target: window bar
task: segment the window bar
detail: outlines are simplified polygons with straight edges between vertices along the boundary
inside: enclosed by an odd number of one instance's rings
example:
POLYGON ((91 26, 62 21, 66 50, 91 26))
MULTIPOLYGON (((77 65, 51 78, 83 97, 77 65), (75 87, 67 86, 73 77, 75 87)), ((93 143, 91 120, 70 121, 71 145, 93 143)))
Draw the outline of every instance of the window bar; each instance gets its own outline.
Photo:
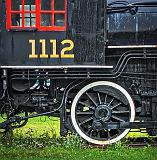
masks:
POLYGON ((54 31, 55 21, 55 17, 54 19, 55 16, 55 12, 54 11, 55 7, 54 9, 55 4, 54 0, 50 1, 52 2, 52 28, 54 31))
POLYGON ((36 28, 39 29, 40 29, 40 2, 41 4, 40 0, 36 0, 36 28))
POLYGON ((67 0, 64 0, 64 12, 65 10, 64 17, 64 30, 66 30, 67 26, 67 0))
POLYGON ((26 27, 25 26, 24 22, 25 18, 25 9, 24 11, 25 0, 22 0, 22 28, 26 27))
POLYGON ((67 15, 66 10, 67 4, 67 0, 64 0, 64 9, 62 10, 55 10, 55 0, 51 0, 52 9, 48 11, 41 11, 40 5, 41 1, 39 0, 35 0, 36 9, 32 11, 31 8, 29 11, 25 10, 25 0, 22 0, 22 6, 21 11, 12 10, 11 5, 12 1, 10 0, 6 0, 7 10, 7 14, 6 27, 7 29, 14 28, 20 28, 25 29, 23 28, 28 28, 32 27, 32 20, 31 22, 32 17, 32 13, 36 14, 35 15, 36 24, 36 28, 40 30, 40 31, 44 30, 51 31, 49 30, 58 31, 65 31, 67 26, 66 21, 67 23, 67 15), (41 13, 51 13, 52 17, 52 26, 42 26, 40 25, 41 13), (22 24, 19 25, 21 26, 13 26, 12 21, 12 14, 21 14, 22 24), (55 26, 55 14, 63 14, 64 16, 64 26, 55 26), (25 13, 29 13, 30 15, 30 26, 25 26, 25 13))
POLYGON ((9 0, 6 1, 7 11, 7 19, 6 24, 8 30, 12 24, 11 23, 11 1, 9 0))
POLYGON ((30 23, 29 25, 30 25, 31 28, 32 26, 32 12, 31 5, 29 5, 30 15, 29 13, 30 19, 29 17, 30 21, 29 19, 30 23))

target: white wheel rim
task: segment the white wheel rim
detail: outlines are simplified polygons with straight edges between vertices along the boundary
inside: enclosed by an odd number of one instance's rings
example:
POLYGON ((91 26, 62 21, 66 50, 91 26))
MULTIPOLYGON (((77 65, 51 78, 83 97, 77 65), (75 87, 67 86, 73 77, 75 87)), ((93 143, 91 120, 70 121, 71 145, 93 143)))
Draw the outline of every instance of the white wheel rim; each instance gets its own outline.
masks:
POLYGON ((78 125, 76 119, 75 110, 76 112, 76 106, 78 101, 82 95, 84 93, 89 89, 96 86, 110 86, 114 88, 119 90, 127 99, 129 103, 130 107, 130 122, 134 122, 135 114, 135 107, 133 101, 131 97, 126 90, 117 84, 112 82, 106 81, 98 81, 87 85, 87 86, 84 87, 78 92, 73 101, 71 109, 71 115, 72 123, 77 133, 84 139, 91 143, 101 145, 105 145, 115 143, 123 138, 127 135, 130 130, 131 129, 128 129, 124 130, 124 132, 116 137, 110 140, 103 141, 94 139, 90 137, 89 137, 84 133, 82 131, 78 125))

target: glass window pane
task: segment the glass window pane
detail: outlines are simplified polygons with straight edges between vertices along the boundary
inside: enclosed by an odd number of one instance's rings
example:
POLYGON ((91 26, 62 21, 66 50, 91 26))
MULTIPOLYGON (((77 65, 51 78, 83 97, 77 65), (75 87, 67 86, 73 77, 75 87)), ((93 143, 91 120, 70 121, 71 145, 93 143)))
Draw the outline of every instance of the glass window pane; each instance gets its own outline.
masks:
POLYGON ((21 12, 22 10, 22 5, 19 6, 20 10, 21 12))
POLYGON ((30 11, 31 7, 30 9, 30 5, 24 5, 24 10, 30 11))
POLYGON ((30 23, 30 18, 25 18, 24 21, 24 26, 26 27, 30 27, 31 26, 30 23))
POLYGON ((20 22, 19 26, 22 27, 22 18, 20 18, 20 22))
POLYGON ((30 18, 31 17, 30 13, 26 13, 25 16, 25 18, 30 18))
POLYGON ((36 10, 36 6, 35 5, 31 5, 31 11, 32 11, 36 10))
POLYGON ((52 0, 41 0, 41 8, 40 6, 41 10, 51 10, 52 9, 52 5, 51 4, 52 0))
POLYGON ((25 8, 24 6, 25 10, 26 11, 35 11, 36 9, 36 5, 35 0, 25 0, 25 8))
POLYGON ((41 26, 52 26, 52 15, 50 14, 41 14, 41 23, 40 21, 41 26))
POLYGON ((64 10, 64 1, 66 0, 55 0, 55 2, 54 6, 55 10, 64 10))
POLYGON ((30 13, 26 13, 25 15, 24 24, 25 27, 31 27, 31 26, 35 27, 36 25, 36 18, 32 18, 30 13))
POLYGON ((11 25, 14 26, 22 26, 20 19, 20 14, 12 14, 11 17, 11 25))
POLYGON ((36 17, 36 14, 32 13, 31 12, 31 17, 34 18, 36 17))
POLYGON ((31 25, 32 27, 36 27, 36 19, 35 18, 31 18, 31 25))
POLYGON ((64 26, 64 14, 55 14, 55 26, 64 26))
POLYGON ((34 4, 29 4, 31 5, 24 5, 24 10, 27 11, 35 11, 36 7, 34 4))
POLYGON ((20 5, 22 5, 22 0, 11 0, 11 10, 18 11, 20 10, 20 5))

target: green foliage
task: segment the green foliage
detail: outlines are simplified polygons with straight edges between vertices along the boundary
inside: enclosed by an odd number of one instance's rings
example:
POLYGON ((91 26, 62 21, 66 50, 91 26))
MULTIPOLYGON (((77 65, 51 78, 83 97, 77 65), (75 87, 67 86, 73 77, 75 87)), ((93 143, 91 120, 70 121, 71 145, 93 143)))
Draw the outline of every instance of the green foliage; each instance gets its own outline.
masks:
POLYGON ((85 145, 85 141, 78 136, 76 135, 70 135, 66 137, 58 137, 54 129, 52 127, 52 129, 48 131, 46 130, 41 134, 36 137, 33 135, 37 135, 36 130, 34 131, 33 129, 29 128, 25 134, 21 131, 23 130, 16 130, 13 132, 9 132, 6 134, 0 137, 0 145, 6 147, 19 147, 17 146, 24 148, 37 148, 54 147, 74 148, 81 148, 85 145))
POLYGON ((81 148, 85 146, 86 144, 86 143, 80 136, 76 135, 72 135, 62 138, 62 146, 65 148, 81 148))
POLYGON ((17 129, 12 132, 11 131, 4 135, 0 135, 0 160, 51 160, 49 159, 56 160, 116 160, 134 160, 132 159, 139 160, 157 160, 157 149, 149 146, 142 148, 137 149, 135 148, 130 148, 126 147, 126 142, 121 141, 116 143, 117 144, 110 145, 106 147, 99 147, 99 148, 88 146, 86 142, 77 135, 70 135, 66 137, 59 137, 59 123, 58 119, 47 119, 46 123, 37 118, 30 121, 30 123, 25 127, 21 129, 17 129))
POLYGON ((114 144, 109 145, 107 148, 107 150, 121 151, 125 150, 126 148, 125 142, 119 141, 114 144))
POLYGON ((29 129, 24 136, 23 133, 20 129, 13 133, 12 131, 4 136, 1 136, 0 147, 0 154, 1 160, 38 160, 49 160, 51 159, 56 160, 60 159, 61 160, 92 160, 90 159, 97 160, 130 160, 134 159, 139 160, 157 160, 157 149, 150 147, 151 146, 138 149, 126 147, 125 143, 121 142, 117 142, 117 143, 106 147, 106 149, 102 148, 92 148, 87 145, 79 136, 75 135, 70 135, 66 137, 61 137, 61 138, 57 136, 55 131, 53 128, 49 131, 45 130, 42 134, 35 138, 36 131, 29 129), (8 137, 11 136, 11 138, 8 137))
POLYGON ((95 149, 85 148, 69 148, 61 147, 49 146, 42 148, 24 148, 19 146, 9 147, 4 146, 0 146, 0 154, 1 160, 28 160, 50 160, 48 159, 57 160, 106 160, 133 160, 133 159, 140 160, 156 160, 157 158, 157 152, 156 148, 148 148, 132 149, 128 149, 122 150, 117 148, 117 150, 111 149, 101 150, 103 149, 99 149, 93 148, 95 149))

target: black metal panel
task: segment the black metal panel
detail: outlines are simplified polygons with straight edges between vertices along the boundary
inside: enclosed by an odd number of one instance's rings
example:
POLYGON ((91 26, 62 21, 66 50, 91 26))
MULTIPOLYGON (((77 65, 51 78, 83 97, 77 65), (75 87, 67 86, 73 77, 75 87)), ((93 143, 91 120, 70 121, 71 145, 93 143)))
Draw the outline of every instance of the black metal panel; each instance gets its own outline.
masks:
POLYGON ((0 44, 1 48, 0 53, 0 65, 11 66, 25 66, 30 65, 28 66, 39 65, 54 65, 59 64, 57 65, 68 64, 73 64, 73 59, 60 58, 29 58, 29 56, 32 52, 32 44, 28 42, 30 41, 28 40, 35 40, 36 44, 35 47, 35 51, 38 55, 42 53, 42 46, 40 42, 40 40, 44 39, 46 43, 46 54, 50 55, 53 51, 53 46, 50 42, 50 40, 57 40, 57 53, 61 53, 60 52, 63 47, 60 42, 65 39, 66 39, 66 32, 50 32, 26 31, 14 31, 6 32, 8 31, 4 31, 0 33, 0 44))
MULTIPOLYGON (((109 14, 108 17, 108 33, 109 45, 148 45, 157 44, 157 25, 156 21, 157 17, 157 7, 150 7, 146 6, 148 7, 138 7, 137 13, 133 15, 129 12, 113 13, 109 14)), ((128 3, 142 2, 143 1, 137 0, 127 0, 128 3)), ((108 0, 108 3, 114 2, 112 0, 108 0)))
POLYGON ((74 6, 74 8, 72 14, 72 38, 73 38, 76 45, 74 50, 75 54, 75 62, 79 63, 80 64, 102 64, 105 62, 100 60, 104 57, 101 57, 103 51, 103 47, 104 43, 102 42, 103 40, 103 35, 104 31, 103 29, 104 17, 103 13, 104 1, 102 0, 97 1, 95 0, 78 0, 80 1, 75 1, 74 6))
MULTIPOLYGON (((7 66, 39 66, 46 65, 50 66, 55 65, 76 65, 81 64, 100 65, 104 64, 111 65, 115 66, 118 60, 125 50, 120 51, 116 49, 117 50, 106 49, 108 50, 104 53, 104 24, 105 19, 104 12, 104 0, 78 0, 74 1, 72 0, 68 1, 68 6, 67 10, 68 16, 68 25, 67 32, 40 32, 35 30, 16 31, 6 31, 5 28, 5 1, 0 0, 1 3, 0 8, 2 10, 0 18, 0 65, 7 66), (61 49, 65 46, 61 46, 61 41, 67 39, 73 40, 75 44, 74 50, 71 51, 74 53, 74 58, 29 58, 29 54, 32 52, 32 47, 28 40, 35 40, 36 44, 35 48, 36 50, 36 54, 41 54, 42 49, 40 41, 43 38, 46 42, 46 54, 50 55, 52 52, 52 44, 50 44, 50 40, 55 39, 57 40, 57 54, 60 54, 61 49)), ((129 13, 113 13, 108 16, 108 45, 132 45, 134 44, 139 45, 157 44, 157 27, 156 20, 157 14, 156 9, 143 7, 139 9, 139 10, 134 16, 129 13)), ((135 2, 135 0, 128 0, 128 2, 135 2)), ((108 0, 108 4, 113 1, 108 0)))
POLYGON ((67 10, 68 16, 68 25, 67 32, 41 32, 34 30, 29 30, 29 29, 21 31, 17 30, 7 31, 4 28, 0 35, 0 65, 7 66, 32 66, 36 65, 37 66, 48 65, 52 66, 53 65, 62 65, 93 64, 104 64, 103 45, 104 45, 103 40, 103 23, 104 23, 103 7, 104 5, 103 0, 98 1, 92 0, 81 0, 79 1, 70 1, 71 3, 68 2, 67 6, 68 6, 67 10), (43 38, 46 42, 46 54, 52 54, 52 44, 50 44, 50 40, 55 39, 57 40, 57 54, 60 54, 61 49, 66 46, 61 45, 61 40, 69 39, 74 41, 75 47, 70 53, 74 52, 74 59, 72 58, 29 58, 29 55, 32 51, 31 45, 28 40, 35 40, 36 44, 35 48, 36 50, 36 54, 41 54, 42 50, 41 44, 39 41, 43 38))

